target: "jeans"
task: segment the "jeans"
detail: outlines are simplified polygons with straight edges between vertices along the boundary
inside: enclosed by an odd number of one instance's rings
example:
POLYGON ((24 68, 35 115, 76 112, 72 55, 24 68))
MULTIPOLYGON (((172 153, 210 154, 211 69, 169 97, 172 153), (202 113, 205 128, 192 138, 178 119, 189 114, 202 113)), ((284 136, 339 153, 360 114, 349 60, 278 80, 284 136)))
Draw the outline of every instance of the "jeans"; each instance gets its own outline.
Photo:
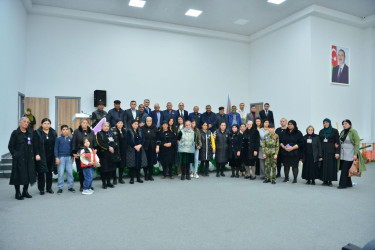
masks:
POLYGON ((73 188, 74 182, 72 170, 72 160, 71 156, 62 156, 64 157, 59 157, 60 163, 57 168, 58 168, 58 189, 63 189, 64 185, 64 172, 66 169, 67 181, 68 189, 73 188))
POLYGON ((195 149, 194 156, 194 167, 193 169, 193 165, 191 162, 190 167, 190 171, 194 173, 197 173, 198 171, 198 164, 199 150, 197 149, 195 149))
POLYGON ((86 190, 91 189, 92 183, 93 182, 94 168, 92 167, 85 167, 81 169, 83 169, 84 181, 83 189, 86 190))

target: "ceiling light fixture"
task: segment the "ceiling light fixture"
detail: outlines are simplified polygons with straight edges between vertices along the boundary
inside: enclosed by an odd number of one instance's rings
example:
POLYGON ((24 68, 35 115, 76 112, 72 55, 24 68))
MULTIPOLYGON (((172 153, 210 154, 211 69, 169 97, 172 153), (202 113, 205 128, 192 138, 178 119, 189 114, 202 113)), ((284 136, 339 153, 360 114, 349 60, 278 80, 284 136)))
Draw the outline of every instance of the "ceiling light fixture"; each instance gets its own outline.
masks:
POLYGON ((130 0, 129 2, 129 6, 141 8, 143 8, 146 2, 147 1, 141 0, 130 0))
POLYGON ((277 4, 278 5, 284 2, 286 0, 267 0, 268 3, 277 4))
POLYGON ((203 11, 200 10, 190 9, 185 13, 185 15, 194 17, 198 17, 203 11))

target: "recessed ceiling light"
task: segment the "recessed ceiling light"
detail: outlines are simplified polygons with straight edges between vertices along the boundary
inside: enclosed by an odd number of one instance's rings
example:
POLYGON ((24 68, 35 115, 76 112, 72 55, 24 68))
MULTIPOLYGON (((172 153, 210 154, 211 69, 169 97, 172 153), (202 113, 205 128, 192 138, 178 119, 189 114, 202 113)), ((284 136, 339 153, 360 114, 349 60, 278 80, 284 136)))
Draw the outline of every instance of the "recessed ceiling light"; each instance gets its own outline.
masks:
POLYGON ((239 19, 234 22, 234 23, 238 25, 244 25, 248 23, 250 21, 246 19, 239 19))
POLYGON ((202 12, 201 10, 190 9, 184 14, 188 16, 198 17, 202 12))
POLYGON ((147 1, 141 0, 130 0, 129 5, 130 6, 134 7, 143 8, 146 2, 147 1))
POLYGON ((285 0, 267 0, 268 3, 279 4, 283 3, 285 0))

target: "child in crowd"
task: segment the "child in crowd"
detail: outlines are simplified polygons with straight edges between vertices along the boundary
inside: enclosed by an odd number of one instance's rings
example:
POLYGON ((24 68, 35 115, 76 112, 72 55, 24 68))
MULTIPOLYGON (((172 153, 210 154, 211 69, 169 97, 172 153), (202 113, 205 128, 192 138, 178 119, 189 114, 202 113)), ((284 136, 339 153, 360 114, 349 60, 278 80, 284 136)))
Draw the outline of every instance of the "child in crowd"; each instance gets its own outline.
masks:
POLYGON ((99 159, 96 153, 96 150, 90 148, 90 142, 88 138, 84 138, 82 142, 83 146, 83 148, 80 152, 81 168, 82 166, 84 177, 84 184, 82 194, 85 195, 90 195, 94 193, 94 192, 91 188, 92 184, 94 171, 94 167, 100 167, 99 159))
POLYGON ((271 123, 268 127, 269 127, 269 131, 264 137, 262 144, 263 156, 265 160, 266 166, 266 178, 264 182, 265 183, 271 182, 271 176, 270 178, 271 171, 271 167, 272 169, 272 184, 276 184, 276 176, 277 158, 279 150, 280 145, 279 142, 279 138, 277 134, 275 133, 275 129, 274 124, 271 123))

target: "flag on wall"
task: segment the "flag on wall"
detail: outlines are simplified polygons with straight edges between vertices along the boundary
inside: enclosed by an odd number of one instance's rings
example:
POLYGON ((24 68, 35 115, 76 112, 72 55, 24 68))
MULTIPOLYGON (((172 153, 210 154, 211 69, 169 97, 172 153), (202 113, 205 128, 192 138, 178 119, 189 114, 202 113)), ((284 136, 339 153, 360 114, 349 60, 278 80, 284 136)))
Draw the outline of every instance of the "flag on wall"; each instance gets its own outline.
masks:
POLYGON ((331 59, 332 69, 338 65, 337 51, 337 47, 333 45, 332 46, 331 50, 332 54, 331 59))
POLYGON ((228 96, 227 108, 226 112, 227 114, 232 112, 231 107, 232 106, 231 103, 229 95, 228 96))

